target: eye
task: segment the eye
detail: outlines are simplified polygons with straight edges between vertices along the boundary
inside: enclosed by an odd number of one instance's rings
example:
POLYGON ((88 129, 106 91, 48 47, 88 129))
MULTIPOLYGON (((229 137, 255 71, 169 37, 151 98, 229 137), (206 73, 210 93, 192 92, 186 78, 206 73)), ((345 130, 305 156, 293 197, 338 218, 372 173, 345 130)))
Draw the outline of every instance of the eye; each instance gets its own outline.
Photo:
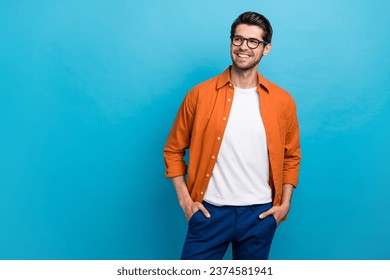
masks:
POLYGON ((242 43, 243 39, 242 37, 236 36, 233 38, 233 41, 236 43, 242 43))

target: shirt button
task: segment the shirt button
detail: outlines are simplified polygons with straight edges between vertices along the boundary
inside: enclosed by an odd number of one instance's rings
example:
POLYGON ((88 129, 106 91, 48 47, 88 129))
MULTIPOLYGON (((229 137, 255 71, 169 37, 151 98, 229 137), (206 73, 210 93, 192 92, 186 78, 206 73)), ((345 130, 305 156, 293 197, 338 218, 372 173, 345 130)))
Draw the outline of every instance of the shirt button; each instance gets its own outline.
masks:
POLYGON ((207 173, 206 176, 207 177, 211 176, 207 173))
POLYGON ((229 98, 226 100, 229 102, 232 100, 229 98))
POLYGON ((232 83, 229 83, 229 87, 232 87, 232 83))
POLYGON ((224 122, 226 119, 226 117, 221 118, 223 119, 224 122))
POLYGON ((219 137, 217 137, 218 142, 220 140, 222 139, 219 137))
POLYGON ((202 195, 203 195, 203 192, 199 193, 202 195))
POLYGON ((214 155, 210 158, 215 159, 215 156, 214 155))

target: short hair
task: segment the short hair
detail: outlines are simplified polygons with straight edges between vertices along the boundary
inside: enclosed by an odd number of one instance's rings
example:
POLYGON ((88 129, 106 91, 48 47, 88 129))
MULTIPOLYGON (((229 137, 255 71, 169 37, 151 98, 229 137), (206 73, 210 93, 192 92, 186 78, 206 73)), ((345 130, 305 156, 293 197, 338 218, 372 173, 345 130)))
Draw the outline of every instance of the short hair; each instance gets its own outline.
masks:
POLYGON ((262 15, 255 12, 245 12, 238 16, 238 18, 232 23, 231 28, 231 36, 235 36, 236 27, 240 24, 254 25, 260 27, 263 31, 263 38, 261 38, 269 43, 270 43, 272 39, 273 30, 271 25, 268 19, 262 15))

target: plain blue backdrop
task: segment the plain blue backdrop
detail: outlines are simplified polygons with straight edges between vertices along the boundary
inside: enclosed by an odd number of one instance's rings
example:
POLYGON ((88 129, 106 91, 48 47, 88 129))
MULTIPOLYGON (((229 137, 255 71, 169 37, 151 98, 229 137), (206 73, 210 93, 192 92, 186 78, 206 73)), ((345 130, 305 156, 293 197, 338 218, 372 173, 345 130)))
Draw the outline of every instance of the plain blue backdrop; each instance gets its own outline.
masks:
POLYGON ((186 92, 198 83, 220 73, 230 64, 229 35, 231 22, 242 12, 252 10, 262 13, 269 18, 274 28, 273 50, 261 63, 260 70, 266 77, 289 91, 297 101, 300 124, 303 157, 299 188, 295 191, 289 219, 278 228, 272 249, 270 259, 390 259, 389 180, 390 61, 389 2, 384 0, 370 1, 309 0, 287 1, 166 0, 162 1, 100 0, 17 1, 1 0, 0 8, 0 259, 179 259, 187 225, 170 181, 165 179, 162 149, 178 108, 186 92))

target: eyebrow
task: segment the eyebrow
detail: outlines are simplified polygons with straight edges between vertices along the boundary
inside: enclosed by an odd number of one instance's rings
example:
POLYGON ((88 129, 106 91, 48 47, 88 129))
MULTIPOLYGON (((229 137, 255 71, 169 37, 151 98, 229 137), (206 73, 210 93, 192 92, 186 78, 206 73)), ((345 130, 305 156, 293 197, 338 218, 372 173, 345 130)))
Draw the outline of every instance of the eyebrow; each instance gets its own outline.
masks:
POLYGON ((245 38, 245 37, 241 35, 236 34, 232 36, 234 36, 243 37, 241 38, 250 39, 254 39, 260 41, 264 41, 264 39, 252 38, 254 37, 245 38))

